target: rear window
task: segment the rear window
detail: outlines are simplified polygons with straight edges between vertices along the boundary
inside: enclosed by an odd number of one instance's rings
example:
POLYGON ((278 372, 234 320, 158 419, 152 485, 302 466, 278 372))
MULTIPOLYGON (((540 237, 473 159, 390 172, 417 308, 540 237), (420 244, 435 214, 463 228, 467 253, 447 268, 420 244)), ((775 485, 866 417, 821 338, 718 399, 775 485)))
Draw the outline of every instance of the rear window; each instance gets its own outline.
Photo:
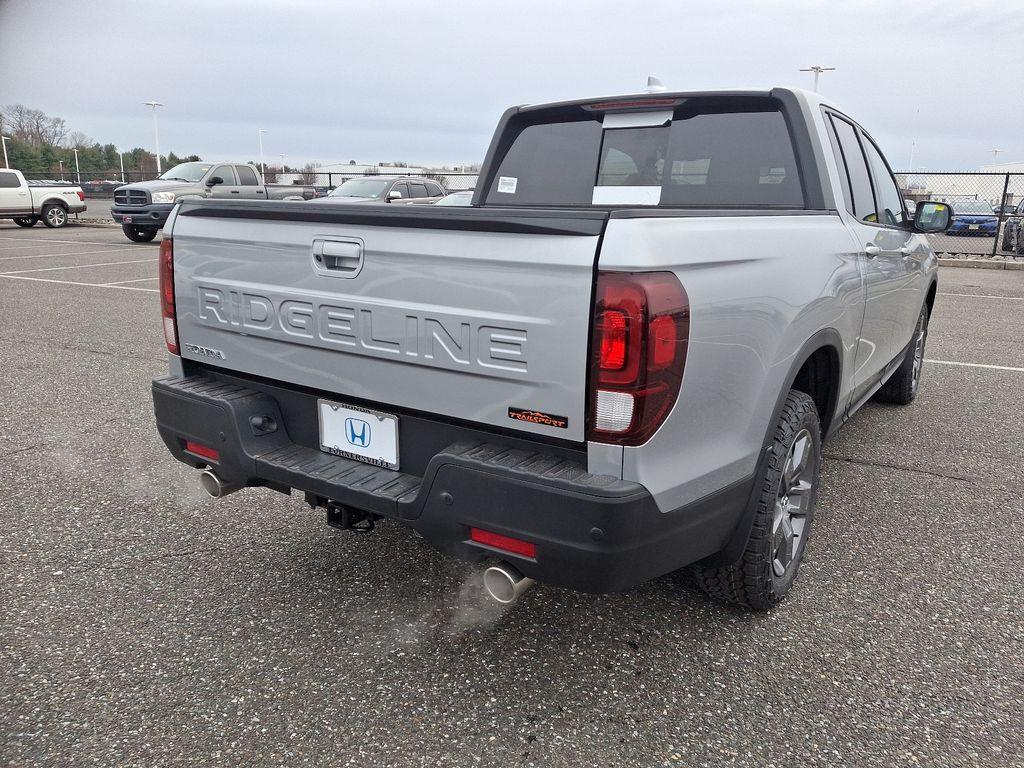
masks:
POLYGON ((621 121, 604 126, 604 114, 579 110, 571 120, 560 115, 557 122, 534 122, 522 128, 502 160, 488 190, 487 205, 580 205, 603 204, 711 207, 804 207, 804 197, 787 122, 773 99, 724 100, 720 99, 688 99, 659 125, 616 127, 621 121))

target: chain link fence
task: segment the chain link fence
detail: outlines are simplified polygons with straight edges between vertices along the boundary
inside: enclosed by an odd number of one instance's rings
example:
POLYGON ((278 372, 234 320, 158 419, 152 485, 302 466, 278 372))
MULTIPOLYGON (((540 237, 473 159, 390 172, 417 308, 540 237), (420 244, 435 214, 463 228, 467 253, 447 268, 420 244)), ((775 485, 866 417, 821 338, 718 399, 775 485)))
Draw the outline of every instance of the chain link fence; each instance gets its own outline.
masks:
MULTIPOLYGON (((953 225, 946 234, 929 236, 935 251, 944 256, 1024 258, 1024 173, 962 172, 960 171, 896 172, 897 182, 911 212, 918 202, 937 201, 949 203, 954 211, 953 225)), ((478 179, 478 173, 395 168, 388 167, 377 171, 285 171, 267 170, 265 176, 268 184, 313 186, 319 195, 325 195, 342 183, 353 178, 412 176, 436 180, 449 192, 475 189, 478 179)), ((25 172, 26 179, 54 183, 79 184, 89 198, 110 199, 115 188, 125 183, 156 179, 155 171, 131 171, 112 175, 103 173, 76 173, 65 169, 63 174, 50 171, 25 172)))
MULTIPOLYGON (((408 176, 431 179, 438 182, 449 192, 475 189, 478 173, 392 168, 387 168, 386 172, 325 172, 279 171, 269 168, 265 174, 266 183, 270 184, 314 186, 322 196, 348 179, 369 177, 390 178, 408 176)), ((131 171, 113 174, 84 172, 80 173, 65 170, 63 174, 50 171, 23 171, 27 180, 56 184, 72 184, 81 186, 86 196, 93 198, 112 198, 113 190, 122 184, 157 179, 156 171, 131 171)))
POLYGON ((1003 257, 1024 257, 1024 238, 1021 234, 1021 221, 1024 216, 1024 173, 952 172, 896 172, 896 179, 911 211, 917 203, 928 201, 947 202, 954 211, 953 224, 945 234, 929 236, 934 249, 942 256, 1003 257))

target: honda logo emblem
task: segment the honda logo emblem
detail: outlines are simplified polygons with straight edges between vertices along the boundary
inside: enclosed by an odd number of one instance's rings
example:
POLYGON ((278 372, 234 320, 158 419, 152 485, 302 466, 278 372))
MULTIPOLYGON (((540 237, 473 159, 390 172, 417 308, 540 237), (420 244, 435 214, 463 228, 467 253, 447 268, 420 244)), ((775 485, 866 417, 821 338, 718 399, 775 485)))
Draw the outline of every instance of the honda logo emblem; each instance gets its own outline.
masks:
POLYGON ((365 421, 359 419, 347 418, 345 422, 345 432, 346 438, 351 445, 364 448, 368 447, 371 441, 371 429, 369 424, 365 421))

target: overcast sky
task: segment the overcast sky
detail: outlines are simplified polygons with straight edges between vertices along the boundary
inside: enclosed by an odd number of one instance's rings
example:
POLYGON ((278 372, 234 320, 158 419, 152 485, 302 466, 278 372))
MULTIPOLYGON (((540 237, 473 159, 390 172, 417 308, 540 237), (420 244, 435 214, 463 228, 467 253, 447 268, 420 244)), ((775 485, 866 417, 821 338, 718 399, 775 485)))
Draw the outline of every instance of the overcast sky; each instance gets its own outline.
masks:
POLYGON ((164 101, 160 116, 161 150, 234 160, 257 159, 257 129, 263 126, 267 163, 285 153, 288 162, 391 161, 462 163, 480 161, 501 110, 512 104, 641 91, 649 73, 658 75, 670 89, 793 85, 811 87, 811 75, 797 71, 814 63, 838 68, 822 75, 820 90, 866 126, 898 170, 907 168, 915 141, 914 169, 970 169, 993 161, 992 149, 1002 149, 998 161, 1024 161, 1024 18, 1016 0, 885 2, 782 0, 761 3, 665 1, 489 0, 347 0, 340 2, 245 0, 183 0, 144 2, 0 0, 0 105, 19 102, 65 118, 71 128, 123 148, 153 145, 152 120, 142 100, 164 101))

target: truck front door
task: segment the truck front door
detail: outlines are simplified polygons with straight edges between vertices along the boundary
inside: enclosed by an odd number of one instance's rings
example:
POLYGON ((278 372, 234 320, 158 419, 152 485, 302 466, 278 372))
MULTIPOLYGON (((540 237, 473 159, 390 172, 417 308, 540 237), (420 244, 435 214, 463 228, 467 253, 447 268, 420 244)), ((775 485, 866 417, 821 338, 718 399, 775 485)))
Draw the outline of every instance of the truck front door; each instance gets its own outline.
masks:
POLYGON ((238 199, 242 197, 242 189, 239 184, 233 167, 229 165, 222 165, 214 168, 207 178, 208 196, 218 198, 238 199), (222 183, 211 185, 209 183, 214 177, 218 177, 222 179, 222 183))

